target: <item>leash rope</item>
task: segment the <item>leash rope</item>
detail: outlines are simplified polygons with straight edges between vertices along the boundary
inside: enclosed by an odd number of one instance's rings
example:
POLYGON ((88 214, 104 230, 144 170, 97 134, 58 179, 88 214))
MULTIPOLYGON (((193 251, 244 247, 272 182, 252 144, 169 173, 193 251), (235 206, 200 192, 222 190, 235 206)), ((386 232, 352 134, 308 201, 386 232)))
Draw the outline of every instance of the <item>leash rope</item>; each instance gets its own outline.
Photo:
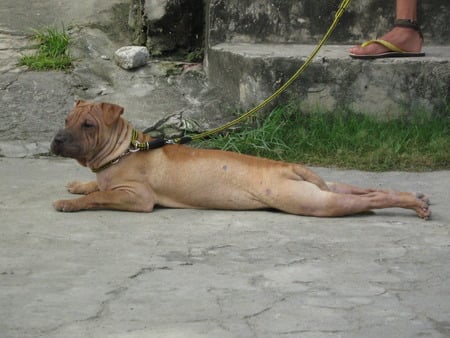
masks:
POLYGON ((298 70, 276 91, 256 106, 237 118, 223 125, 192 136, 186 136, 175 138, 171 140, 166 140, 166 143, 179 143, 181 144, 204 138, 223 131, 241 122, 262 109, 270 103, 289 87, 309 65, 329 38, 335 29, 345 11, 352 0, 342 0, 335 14, 334 19, 327 31, 324 35, 321 40, 298 70))

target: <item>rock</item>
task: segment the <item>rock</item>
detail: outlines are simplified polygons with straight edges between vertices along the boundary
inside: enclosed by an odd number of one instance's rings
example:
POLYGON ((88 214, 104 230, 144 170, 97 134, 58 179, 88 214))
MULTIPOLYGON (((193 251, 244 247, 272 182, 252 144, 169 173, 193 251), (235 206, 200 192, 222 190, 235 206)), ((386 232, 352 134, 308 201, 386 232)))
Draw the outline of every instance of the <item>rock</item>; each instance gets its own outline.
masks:
POLYGON ((184 110, 173 114, 166 116, 157 122, 152 126, 144 130, 144 134, 149 134, 154 137, 159 137, 174 138, 183 136, 187 133, 199 133, 204 130, 200 124, 200 123, 193 119, 187 116, 192 116, 193 112, 188 110, 184 110))
POLYGON ((149 52, 147 48, 143 46, 126 46, 117 50, 114 55, 116 64, 122 68, 127 70, 139 67, 146 65, 149 59, 149 52))

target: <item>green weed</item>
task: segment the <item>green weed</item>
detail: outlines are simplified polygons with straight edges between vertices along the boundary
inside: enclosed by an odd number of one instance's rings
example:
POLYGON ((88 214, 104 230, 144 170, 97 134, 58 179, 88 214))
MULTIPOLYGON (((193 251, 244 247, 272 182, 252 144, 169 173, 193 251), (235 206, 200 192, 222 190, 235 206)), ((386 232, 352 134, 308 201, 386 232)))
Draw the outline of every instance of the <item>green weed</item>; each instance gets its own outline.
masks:
POLYGON ((63 28, 62 32, 55 28, 47 28, 41 31, 34 30, 34 38, 38 44, 37 50, 34 54, 22 56, 19 61, 19 64, 28 66, 31 70, 64 70, 70 68, 72 63, 72 59, 68 51, 70 41, 70 37, 63 28))
POLYGON ((320 166, 329 166, 377 171, 398 170, 420 171, 444 169, 450 169, 450 115, 448 111, 438 116, 431 116, 421 114, 390 120, 381 120, 375 117, 346 111, 327 113, 316 113, 306 114, 301 112, 292 104, 274 110, 265 118, 252 123, 244 124, 239 131, 215 136, 210 139, 200 142, 199 146, 233 151, 281 160, 320 166))

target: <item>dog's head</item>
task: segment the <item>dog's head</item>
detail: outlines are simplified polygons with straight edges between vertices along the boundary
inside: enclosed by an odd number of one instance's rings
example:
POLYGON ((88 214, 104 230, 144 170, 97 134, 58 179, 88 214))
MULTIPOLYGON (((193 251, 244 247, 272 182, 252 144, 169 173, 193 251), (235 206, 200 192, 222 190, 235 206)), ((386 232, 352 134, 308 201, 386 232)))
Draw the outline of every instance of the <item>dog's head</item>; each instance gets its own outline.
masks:
POLYGON ((75 107, 67 117, 65 123, 65 127, 57 132, 51 144, 51 150, 54 154, 75 159, 84 166, 88 161, 98 154, 113 131, 116 123, 121 119, 120 116, 123 112, 123 108, 115 104, 90 102, 78 100, 75 107))

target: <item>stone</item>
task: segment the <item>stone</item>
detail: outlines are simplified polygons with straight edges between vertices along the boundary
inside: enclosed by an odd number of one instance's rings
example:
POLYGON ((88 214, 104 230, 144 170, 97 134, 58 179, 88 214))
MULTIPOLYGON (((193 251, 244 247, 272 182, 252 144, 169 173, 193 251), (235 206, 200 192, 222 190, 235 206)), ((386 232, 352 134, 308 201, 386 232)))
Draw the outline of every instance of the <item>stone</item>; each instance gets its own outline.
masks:
POLYGON ((149 52, 147 48, 143 46, 127 46, 119 48, 115 53, 114 56, 116 64, 122 68, 127 70, 137 68, 146 65, 149 59, 149 52))

